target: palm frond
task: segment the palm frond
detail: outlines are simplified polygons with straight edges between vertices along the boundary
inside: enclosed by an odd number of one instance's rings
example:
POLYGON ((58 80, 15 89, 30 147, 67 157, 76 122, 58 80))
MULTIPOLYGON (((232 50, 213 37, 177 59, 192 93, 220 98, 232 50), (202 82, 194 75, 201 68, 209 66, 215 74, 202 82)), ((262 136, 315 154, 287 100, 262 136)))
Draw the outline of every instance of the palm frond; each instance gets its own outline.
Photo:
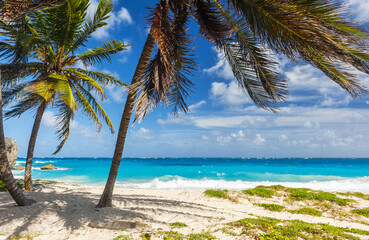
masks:
POLYGON ((113 11, 113 9, 112 5, 109 0, 100 0, 97 9, 92 19, 87 19, 82 30, 78 32, 78 33, 75 40, 73 45, 70 50, 72 52, 77 51, 81 46, 85 46, 84 44, 91 36, 96 30, 107 25, 106 19, 107 20, 112 15, 108 15, 113 11))
POLYGON ((368 46, 360 37, 365 34, 351 24, 338 17, 342 15, 339 5, 329 1, 325 4, 320 1, 320 4, 315 0, 310 1, 304 0, 285 1, 281 0, 272 1, 262 0, 258 1, 254 0, 246 0, 242 1, 228 0, 230 6, 245 19, 247 26, 256 38, 260 40, 279 53, 283 53, 291 59, 296 61, 301 59, 317 67, 325 73, 328 77, 337 82, 347 90, 354 97, 359 95, 366 91, 366 88, 362 86, 357 78, 351 75, 343 74, 340 69, 344 69, 346 64, 348 64, 364 72, 369 73, 368 58, 368 46), (329 64, 330 72, 326 68, 321 66, 329 64), (347 77, 354 77, 350 79, 347 77))
POLYGON ((105 111, 99 103, 94 97, 91 93, 84 88, 78 83, 73 83, 75 89, 79 92, 78 96, 84 99, 88 102, 83 101, 84 104, 82 105, 81 106, 86 113, 90 115, 90 117, 92 117, 91 113, 92 113, 90 109, 93 109, 94 113, 97 112, 102 118, 110 129, 111 133, 114 133, 114 128, 112 123, 109 117, 105 111))
POLYGON ((103 44, 103 46, 94 48, 94 49, 89 50, 79 56, 79 58, 85 66, 89 66, 97 63, 101 64, 103 60, 111 61, 111 55, 117 54, 118 53, 126 49, 128 45, 125 45, 122 41, 118 41, 112 40, 114 41, 109 41, 103 44))
POLYGON ((109 85, 128 86, 128 84, 124 83, 117 79, 114 75, 106 73, 94 71, 86 70, 78 68, 75 69, 80 72, 85 74, 93 79, 94 79, 104 85, 104 86, 109 85))
POLYGON ((36 1, 30 0, 2 0, 0 3, 0 19, 7 21, 13 21, 22 17, 28 13, 33 12, 40 10, 44 8, 56 6, 65 1, 63 0, 40 0, 36 1))

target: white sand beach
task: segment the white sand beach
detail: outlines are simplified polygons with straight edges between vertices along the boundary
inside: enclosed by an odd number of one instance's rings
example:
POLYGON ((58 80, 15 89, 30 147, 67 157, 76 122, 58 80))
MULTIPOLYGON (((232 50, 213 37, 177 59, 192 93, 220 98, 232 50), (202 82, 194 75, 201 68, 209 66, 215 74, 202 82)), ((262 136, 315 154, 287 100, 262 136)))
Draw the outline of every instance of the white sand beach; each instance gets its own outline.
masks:
MULTIPOLYGON (((245 218, 252 218, 260 216, 289 220, 296 219, 311 223, 328 223, 335 226, 369 230, 369 219, 361 216, 354 216, 336 212, 336 208, 325 211, 321 217, 290 213, 286 211, 278 212, 271 212, 255 204, 260 203, 278 203, 291 209, 314 204, 307 202, 293 202, 283 201, 281 197, 275 197, 268 199, 250 196, 238 196, 236 202, 228 199, 212 198, 205 195, 203 190, 165 190, 115 189, 114 202, 114 208, 95 209, 103 187, 86 186, 58 183, 41 186, 34 192, 26 192, 27 197, 35 199, 37 203, 29 207, 17 207, 7 192, 0 192, 0 239, 10 239, 15 236, 27 239, 45 239, 49 240, 70 239, 113 239, 120 235, 129 235, 131 239, 142 239, 142 234, 149 233, 152 239, 164 239, 161 235, 155 233, 173 230, 184 234, 208 232, 219 239, 255 239, 247 236, 233 236, 220 230, 225 224, 245 218), (137 223, 136 228, 130 229, 130 227, 116 230, 111 230, 94 227, 112 224, 115 221, 137 223), (180 229, 174 228, 168 224, 175 222, 183 222, 189 226, 180 229)), ((361 208, 369 208, 369 201, 354 197, 355 201, 354 206, 346 206, 348 214, 350 207, 361 208)), ((360 239, 369 239, 364 236, 360 239)))

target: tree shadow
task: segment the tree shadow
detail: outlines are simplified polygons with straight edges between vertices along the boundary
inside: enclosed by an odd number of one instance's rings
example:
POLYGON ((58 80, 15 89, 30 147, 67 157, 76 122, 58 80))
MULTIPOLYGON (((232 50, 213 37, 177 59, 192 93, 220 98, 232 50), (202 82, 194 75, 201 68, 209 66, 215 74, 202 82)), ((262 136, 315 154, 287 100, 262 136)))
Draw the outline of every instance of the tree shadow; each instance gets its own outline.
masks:
POLYGON ((183 214, 195 218, 205 217, 194 213, 199 211, 207 215, 216 209, 204 205, 174 200, 162 199, 156 196, 140 195, 114 195, 114 205, 117 207, 96 209, 95 207, 101 194, 94 194, 79 188, 72 190, 65 188, 65 191, 57 192, 52 189, 44 186, 44 190, 40 190, 36 192, 26 192, 27 197, 34 199, 38 202, 32 206, 24 207, 17 207, 8 193, 0 193, 0 233, 4 233, 1 231, 2 227, 11 224, 15 226, 11 233, 5 233, 8 235, 15 235, 24 233, 31 229, 33 224, 41 224, 45 219, 54 216, 57 221, 50 223, 61 229, 72 231, 86 226, 91 222, 101 222, 106 223, 114 221, 126 221, 137 222, 147 224, 158 223, 162 224, 168 223, 156 215, 164 214, 179 215, 183 214))

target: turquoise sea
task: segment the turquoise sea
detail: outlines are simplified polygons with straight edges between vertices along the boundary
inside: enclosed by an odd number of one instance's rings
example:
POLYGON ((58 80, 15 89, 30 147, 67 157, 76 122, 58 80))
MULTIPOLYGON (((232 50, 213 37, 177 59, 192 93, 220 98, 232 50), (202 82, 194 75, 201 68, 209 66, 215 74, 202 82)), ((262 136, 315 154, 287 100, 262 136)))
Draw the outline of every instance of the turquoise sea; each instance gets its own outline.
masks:
MULTIPOLYGON (((206 189, 210 188, 233 189, 245 189, 261 185, 280 184, 291 187, 304 187, 329 191, 352 191, 369 192, 369 159, 317 158, 284 158, 280 159, 266 158, 257 159, 253 158, 126 158, 122 160, 117 181, 117 186, 129 188, 166 189, 206 189)), ((104 185, 108 175, 111 162, 111 158, 34 158, 33 179, 46 179, 78 184, 99 185, 104 185), (40 167, 50 163, 59 169, 51 171, 41 171, 40 167)), ((23 177, 24 171, 13 171, 16 177, 23 177)), ((18 163, 25 166, 25 158, 19 158, 18 163)))

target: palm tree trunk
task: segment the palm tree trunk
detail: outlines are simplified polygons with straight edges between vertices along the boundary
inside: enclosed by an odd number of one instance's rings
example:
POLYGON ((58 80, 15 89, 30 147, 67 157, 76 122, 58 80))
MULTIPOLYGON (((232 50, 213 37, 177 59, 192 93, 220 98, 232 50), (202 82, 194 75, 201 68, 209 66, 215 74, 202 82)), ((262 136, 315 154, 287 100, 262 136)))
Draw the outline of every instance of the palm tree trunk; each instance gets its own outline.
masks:
POLYGON ((29 199, 25 197, 22 191, 18 187, 15 180, 10 168, 7 157, 5 147, 5 142, 3 124, 2 101, 1 94, 1 90, 0 93, 0 173, 2 180, 4 183, 10 194, 16 203, 20 206, 29 206, 36 202, 32 199, 29 199))
MULTIPOLYGON (((112 199, 113 191, 121 160, 125 142, 128 127, 129 127, 131 115, 137 94, 134 90, 129 90, 118 133, 117 140, 108 179, 104 189, 104 191, 97 206, 99 208, 108 207, 112 207, 112 199)), ((150 59, 150 57, 155 45, 155 42, 151 32, 148 35, 138 63, 132 80, 132 84, 136 83, 143 75, 143 73, 150 59)))
POLYGON ((34 150, 38 133, 43 115, 46 108, 47 104, 44 100, 38 108, 34 123, 31 134, 28 147, 26 164, 25 171, 25 190, 28 191, 32 191, 33 187, 31 175, 33 159, 34 150))

